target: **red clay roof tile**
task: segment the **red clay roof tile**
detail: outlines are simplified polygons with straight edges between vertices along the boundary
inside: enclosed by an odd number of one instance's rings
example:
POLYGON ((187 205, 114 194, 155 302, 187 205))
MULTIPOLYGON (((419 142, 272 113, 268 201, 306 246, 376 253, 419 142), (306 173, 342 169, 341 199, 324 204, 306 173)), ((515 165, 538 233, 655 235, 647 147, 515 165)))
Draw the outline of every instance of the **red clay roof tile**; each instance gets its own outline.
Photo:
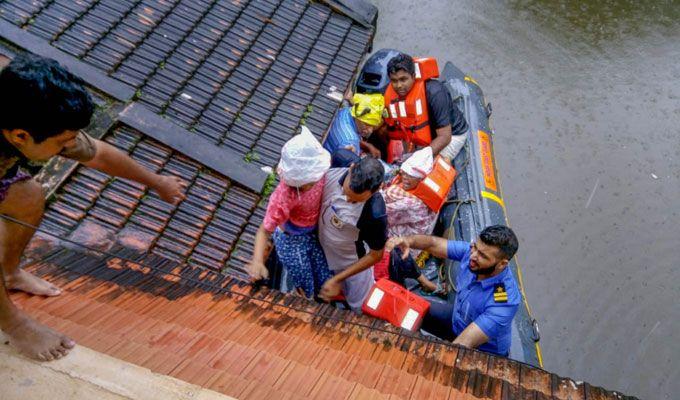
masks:
POLYGON ((435 388, 435 383, 419 375, 417 378, 411 394, 411 398, 416 399, 444 398, 447 398, 450 390, 450 388, 438 384, 435 388))
POLYGON ((255 292, 248 286, 232 278, 220 279, 199 269, 179 269, 173 265, 151 260, 149 264, 112 259, 107 261, 94 255, 76 256, 68 249, 51 256, 49 264, 37 263, 28 269, 70 288, 60 297, 40 300, 21 294, 12 295, 16 302, 47 324, 59 328, 85 345, 164 374, 168 374, 242 398, 257 398, 264 395, 285 398, 326 398, 331 392, 334 398, 499 398, 528 397, 584 398, 586 391, 602 396, 598 389, 576 385, 539 370, 474 351, 459 348, 394 329, 384 329, 383 324, 352 313, 343 312, 268 290, 255 292), (150 265, 203 281, 200 287, 162 272, 156 272, 150 265), (81 275, 75 271, 83 271, 91 275, 81 275))
POLYGON ((245 390, 252 381, 247 380, 240 377, 229 374, 225 372, 222 372, 207 383, 207 387, 214 390, 236 398, 240 398, 241 393, 245 390))
POLYGON ((556 399, 563 400, 575 400, 584 398, 584 387, 583 382, 577 383, 573 380, 569 378, 563 378, 555 376, 554 375, 552 385, 552 394, 556 399))
POLYGON ((265 354, 261 360, 265 360, 269 363, 268 367, 261 370, 254 368, 246 375, 243 376, 252 379, 257 380, 267 385, 274 386, 279 379, 279 378, 290 365, 294 363, 293 361, 274 355, 265 354))
POLYGON ((327 372, 323 372, 315 385, 309 393, 309 397, 315 399, 328 399, 329 394, 333 394, 334 397, 340 399, 348 398, 350 394, 354 389, 355 383, 346 381, 335 374, 327 372))
POLYGON ((550 397, 552 392, 551 375, 546 371, 539 369, 530 367, 524 364, 520 365, 520 386, 525 389, 536 391, 550 397))

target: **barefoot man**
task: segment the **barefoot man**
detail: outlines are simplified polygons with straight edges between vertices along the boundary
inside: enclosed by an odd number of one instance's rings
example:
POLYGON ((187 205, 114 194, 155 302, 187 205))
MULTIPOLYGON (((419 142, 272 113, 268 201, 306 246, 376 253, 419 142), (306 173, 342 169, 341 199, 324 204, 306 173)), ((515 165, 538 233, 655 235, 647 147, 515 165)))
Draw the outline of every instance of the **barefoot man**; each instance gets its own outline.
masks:
MULTIPOLYGON (((70 74, 55 61, 28 54, 15 58, 0 74, 0 213, 35 226, 39 224, 44 211, 44 195, 40 185, 29 175, 52 156, 59 155, 73 159, 111 175, 137 181, 155 190, 163 200, 175 204, 183 199, 184 184, 179 178, 158 175, 142 167, 127 155, 108 144, 92 138, 79 130, 88 126, 95 107, 81 80, 70 74)), ((59 288, 19 268, 20 257, 35 231, 0 219, 0 261, 2 273, 0 292, 0 328, 20 351, 31 358, 46 361, 57 359, 67 354, 76 345, 73 340, 37 322, 14 306, 8 296, 8 290, 19 290, 35 295, 56 296, 62 293, 59 288)))

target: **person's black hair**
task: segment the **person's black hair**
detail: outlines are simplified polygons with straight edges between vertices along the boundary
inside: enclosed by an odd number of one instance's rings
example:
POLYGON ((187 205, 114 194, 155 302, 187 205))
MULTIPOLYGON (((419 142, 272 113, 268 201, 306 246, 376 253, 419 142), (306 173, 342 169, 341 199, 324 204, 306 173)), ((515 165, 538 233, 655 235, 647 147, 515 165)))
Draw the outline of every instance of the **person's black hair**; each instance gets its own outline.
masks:
POLYGON ((37 144, 51 137, 56 136, 67 130, 79 130, 88 126, 94 110, 94 104, 81 79, 73 75, 54 60, 27 53, 15 57, 0 73, 0 129, 21 129, 27 131, 37 144))
POLYGON ((390 59, 387 65, 387 71, 389 76, 401 70, 405 71, 411 75, 415 75, 415 66, 413 58, 406 54, 402 53, 390 59))
POLYGON ((351 170, 351 173, 349 186, 352 191, 359 194, 369 190, 373 193, 379 189, 384 177, 384 168, 378 160, 370 156, 366 156, 358 162, 354 164, 351 170))
POLYGON ((480 240, 487 245, 494 246, 498 248, 501 254, 501 256, 509 260, 515 255, 518 249, 518 240, 512 229, 506 226, 500 225, 494 225, 485 228, 479 235, 480 240))

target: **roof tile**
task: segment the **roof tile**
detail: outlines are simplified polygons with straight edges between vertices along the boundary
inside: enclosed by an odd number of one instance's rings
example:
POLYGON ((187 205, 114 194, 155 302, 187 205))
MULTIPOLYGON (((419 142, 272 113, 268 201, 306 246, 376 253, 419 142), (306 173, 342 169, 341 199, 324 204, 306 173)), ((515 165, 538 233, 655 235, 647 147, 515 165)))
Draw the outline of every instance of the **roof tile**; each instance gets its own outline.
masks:
POLYGON ((552 380, 552 394, 556 399, 563 400, 573 400, 582 399, 585 397, 584 390, 584 386, 582 382, 578 383, 571 379, 567 378, 563 378, 553 375, 552 380))
MULTIPOLYGON (((15 296, 17 303, 37 309, 36 317, 72 335, 84 344, 126 360, 136 362, 159 373, 168 374, 245 398, 272 395, 284 398, 319 398, 332 392, 337 398, 500 398, 507 396, 549 397, 558 383, 547 373, 531 369, 508 360, 495 364, 496 358, 425 339, 416 335, 406 335, 398 330, 385 329, 365 317, 332 309, 270 290, 255 291, 240 281, 196 268, 182 269, 164 260, 144 255, 133 262, 110 256, 103 260, 91 255, 79 255, 70 250, 49 251, 46 262, 38 262, 28 267, 31 272, 43 271, 50 280, 63 283, 69 290, 59 298, 38 302, 27 296, 15 296), (483 372, 487 365, 492 370, 497 365, 502 375, 515 376, 516 382, 512 383, 483 372), (167 271, 182 275, 186 280, 175 280, 167 271), (89 316, 95 312, 104 317, 98 321, 89 316), (507 372, 510 365, 516 366, 514 375, 507 372), (87 273, 86 280, 75 270, 87 273)), ((587 388, 598 395, 611 395, 596 388, 587 388)))
POLYGON ((550 397, 552 392, 551 376, 549 373, 541 369, 533 368, 523 364, 520 367, 520 384, 522 388, 538 392, 550 397))
POLYGON ((249 385, 252 382, 242 378, 222 371, 218 376, 214 377, 211 382, 209 382, 207 387, 214 390, 236 398, 240 398, 241 394, 249 385))

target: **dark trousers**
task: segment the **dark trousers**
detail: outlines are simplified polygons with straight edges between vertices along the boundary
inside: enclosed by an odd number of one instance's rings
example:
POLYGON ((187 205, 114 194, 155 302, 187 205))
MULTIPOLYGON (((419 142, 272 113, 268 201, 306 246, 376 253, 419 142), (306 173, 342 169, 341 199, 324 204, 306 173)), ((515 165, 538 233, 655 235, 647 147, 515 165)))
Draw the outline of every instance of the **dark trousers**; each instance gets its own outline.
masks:
POLYGON ((421 328, 431 334, 445 340, 452 341, 457 337, 453 331, 453 323, 452 318, 453 314, 454 304, 435 302, 430 302, 430 308, 427 314, 424 316, 421 328))

